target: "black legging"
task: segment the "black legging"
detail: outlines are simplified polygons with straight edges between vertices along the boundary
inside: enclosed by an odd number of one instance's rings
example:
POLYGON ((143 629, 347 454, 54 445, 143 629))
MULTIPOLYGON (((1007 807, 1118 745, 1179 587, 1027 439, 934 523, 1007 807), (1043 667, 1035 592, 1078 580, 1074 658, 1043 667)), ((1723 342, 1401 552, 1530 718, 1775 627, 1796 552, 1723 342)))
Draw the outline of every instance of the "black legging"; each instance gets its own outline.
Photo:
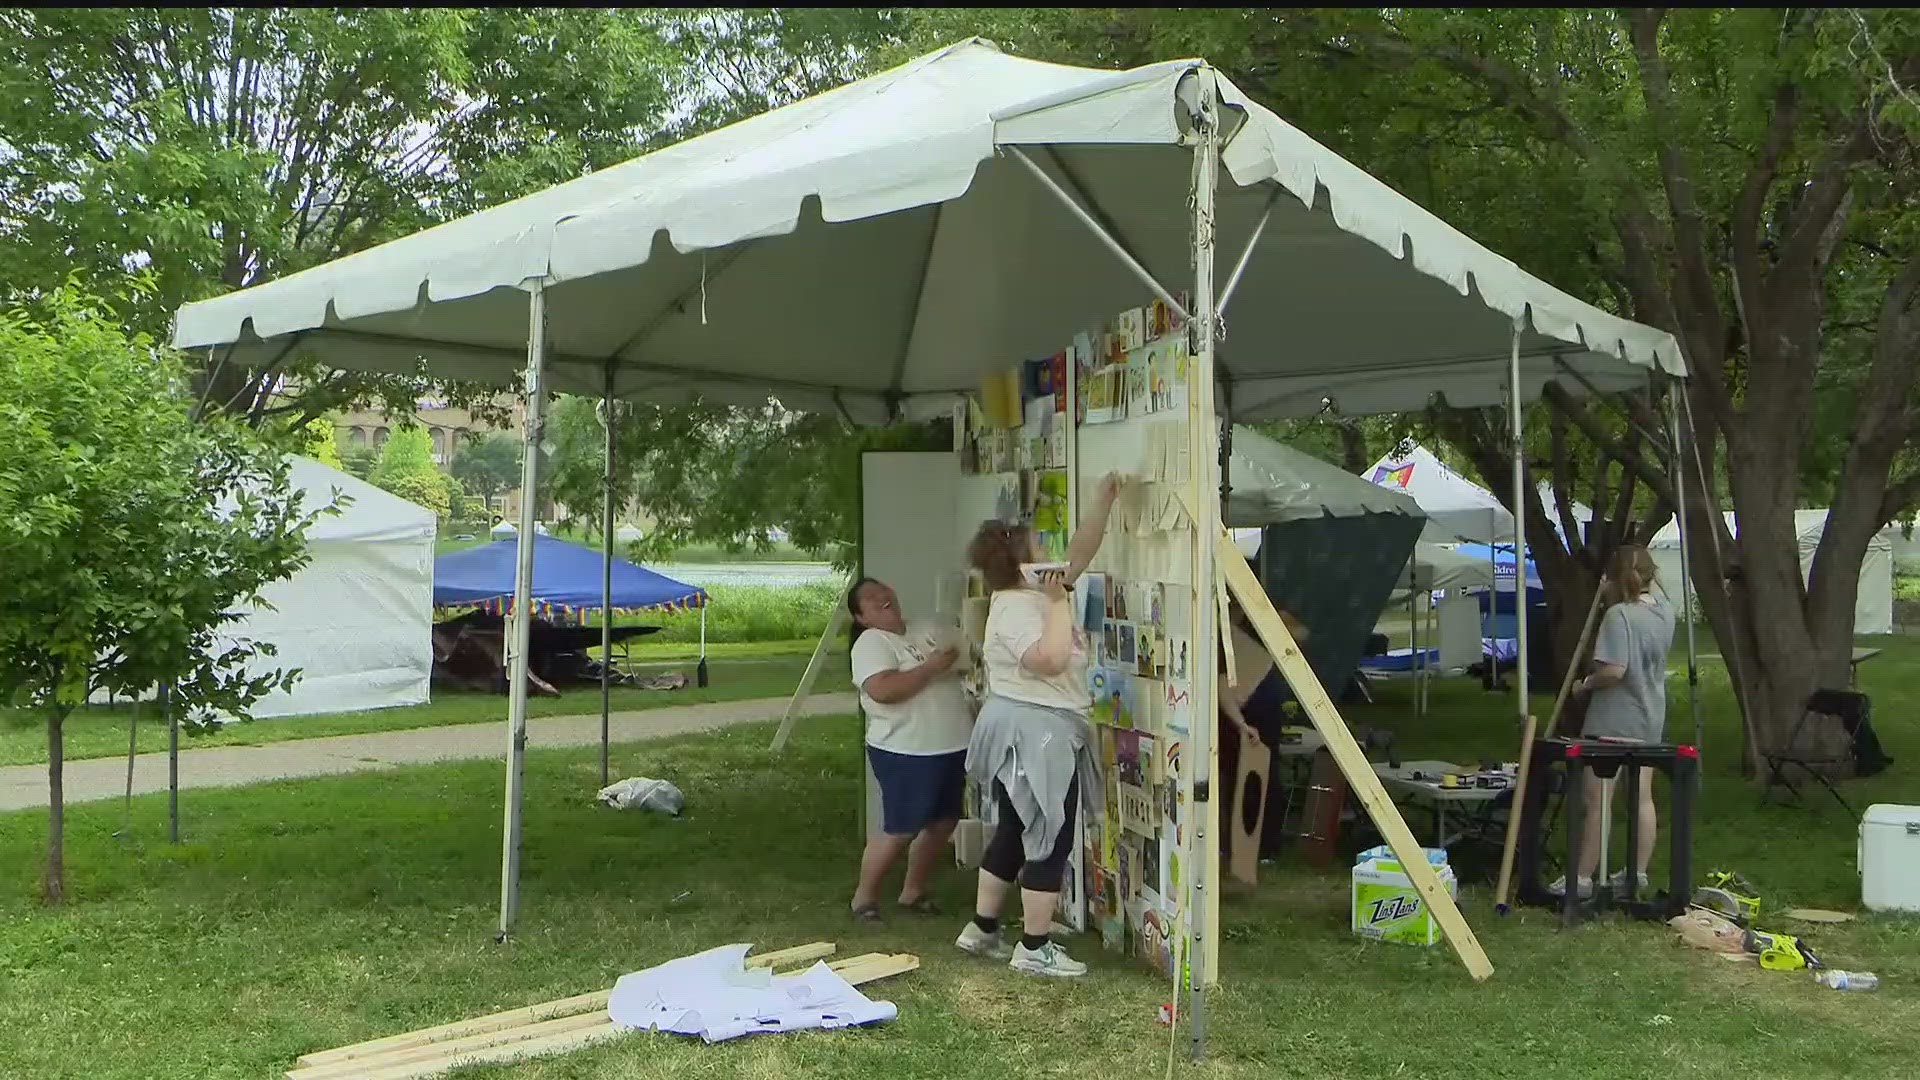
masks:
POLYGON ((981 868, 1002 881, 1018 881, 1022 888, 1030 891, 1057 893, 1061 891, 1065 870, 1074 843, 1074 826, 1079 796, 1078 775, 1070 783, 1065 800, 1065 819, 1050 854, 1041 861, 1030 861, 1025 858, 1023 839, 1024 824, 1003 784, 995 779, 993 787, 998 813, 996 829, 982 857, 981 868))

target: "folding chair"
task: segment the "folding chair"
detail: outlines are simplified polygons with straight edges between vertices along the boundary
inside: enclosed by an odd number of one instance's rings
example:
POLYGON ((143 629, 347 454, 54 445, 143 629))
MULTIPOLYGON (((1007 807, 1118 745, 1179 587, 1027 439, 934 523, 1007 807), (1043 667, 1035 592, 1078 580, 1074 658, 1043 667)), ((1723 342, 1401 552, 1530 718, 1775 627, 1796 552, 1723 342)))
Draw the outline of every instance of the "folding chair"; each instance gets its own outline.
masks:
POLYGON ((1810 695, 1802 714, 1784 744, 1761 752, 1767 771, 1760 798, 1763 805, 1770 801, 1775 788, 1784 788, 1795 806, 1805 806, 1805 798, 1791 771, 1795 770, 1819 782, 1851 817, 1859 817, 1833 783, 1829 772, 1844 776, 1853 775, 1856 765, 1855 739, 1860 726, 1870 714, 1870 703, 1865 695, 1854 692, 1821 689, 1810 695))

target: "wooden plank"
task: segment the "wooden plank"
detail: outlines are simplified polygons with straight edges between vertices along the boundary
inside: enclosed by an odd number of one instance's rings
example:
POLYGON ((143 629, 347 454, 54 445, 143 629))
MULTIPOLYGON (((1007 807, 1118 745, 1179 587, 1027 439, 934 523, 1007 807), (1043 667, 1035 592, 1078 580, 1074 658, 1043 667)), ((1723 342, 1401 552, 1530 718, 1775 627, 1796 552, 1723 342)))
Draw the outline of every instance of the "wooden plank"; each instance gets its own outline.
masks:
POLYGON ((609 1019, 602 1008, 498 1031, 483 1032, 461 1038, 417 1044, 370 1056, 356 1057, 288 1072, 285 1080, 338 1080, 388 1068, 581 1030, 604 1024, 609 1019))
POLYGON ((1229 873, 1236 879, 1250 885, 1256 884, 1261 836, 1263 832, 1271 758, 1270 750, 1261 741, 1236 733, 1242 740, 1239 760, 1239 773, 1234 786, 1231 804, 1224 809, 1223 818, 1229 831, 1229 873), (1255 818, 1250 828, 1246 826, 1244 810, 1250 780, 1257 782, 1258 799, 1255 809, 1255 818))
MULTIPOLYGON (((365 1080, 414 1080, 468 1065, 509 1063, 562 1053, 613 1040, 629 1032, 606 1020, 590 1027, 497 1045, 440 1055, 429 1059, 399 1063, 353 1074, 365 1080)), ((832 964, 850 984, 859 985, 917 969, 920 965, 919 957, 911 954, 866 954, 832 964)))
POLYGON ((1216 565, 1223 569, 1227 584, 1325 742, 1326 747, 1423 900, 1447 940, 1475 981, 1491 976, 1493 967, 1453 900, 1439 880, 1387 792, 1244 559, 1240 557, 1229 533, 1218 534, 1216 565))
MULTIPOLYGON (((1529 711, 1525 722, 1514 792, 1510 805, 1496 890, 1496 912, 1504 916, 1508 912, 1512 871, 1522 814, 1522 805, 1530 774, 1530 764, 1537 732, 1535 716, 1529 711)), ((1553 733, 1583 662, 1588 645, 1604 608, 1606 584, 1604 576, 1598 585, 1577 644, 1566 670, 1547 725, 1549 736, 1553 733)))
MULTIPOLYGON (((431 1043, 439 1043, 491 1032, 504 1031, 556 1018, 605 1009, 611 991, 607 989, 510 1010, 305 1055, 298 1059, 298 1065, 309 1068, 376 1056, 431 1043)), ((816 942, 763 954, 749 955, 744 962, 746 967, 783 967, 813 961, 833 954, 837 946, 830 942, 816 942)))
POLYGON ((371 1056, 422 1044, 445 1041, 480 1033, 510 1029, 545 1020, 605 1008, 611 990, 602 990, 469 1019, 305 1055, 298 1059, 299 1065, 311 1067, 371 1056))
POLYGON ((798 719, 802 705, 809 696, 824 664, 832 642, 845 628, 850 617, 844 606, 836 606, 805 670, 802 678, 786 709, 770 748, 776 754, 783 750, 798 719))
POLYGON ((744 962, 746 968, 767 967, 782 970, 795 965, 804 964, 830 956, 837 950, 837 944, 830 942, 816 942, 758 955, 749 955, 744 962))

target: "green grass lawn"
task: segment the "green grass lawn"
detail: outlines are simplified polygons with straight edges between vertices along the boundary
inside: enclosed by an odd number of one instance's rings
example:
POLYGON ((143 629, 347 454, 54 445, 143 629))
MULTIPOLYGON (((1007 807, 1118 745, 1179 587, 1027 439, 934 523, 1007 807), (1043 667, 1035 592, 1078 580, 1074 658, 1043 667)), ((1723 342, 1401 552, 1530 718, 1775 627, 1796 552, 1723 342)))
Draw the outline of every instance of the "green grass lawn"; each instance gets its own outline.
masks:
MULTIPOLYGON (((375 711, 237 722, 209 732, 183 734, 182 748, 228 745, 254 745, 304 738, 473 723, 495 723, 506 717, 506 696, 436 690, 430 704, 375 711)), ((796 688, 815 643, 811 641, 709 646, 710 686, 666 692, 615 688, 611 705, 617 712, 679 705, 787 696, 796 688)), ((69 760, 126 755, 131 709, 120 706, 90 708, 73 714, 65 725, 65 755, 69 760)), ((45 721, 31 710, 0 710, 0 766, 41 763, 47 760, 45 721)), ((534 697, 528 702, 531 717, 599 713, 599 689, 591 687, 569 688, 560 698, 534 697)), ((670 645, 636 650, 636 663, 659 664, 658 671, 680 670, 692 677, 696 650, 670 645)), ((165 751, 168 731, 157 709, 150 705, 141 710, 137 747, 141 752, 165 751)), ((815 686, 821 693, 851 689, 845 654, 836 654, 819 677, 815 686)))
MULTIPOLYGON (((1083 938, 1073 948, 1095 964, 1091 978, 1070 984, 1033 982, 951 950, 958 919, 897 916, 878 928, 854 928, 843 913, 858 854, 859 737, 844 718, 803 723, 784 758, 766 753, 771 724, 614 749, 618 773, 671 777, 689 796, 683 820, 602 810, 586 797, 598 782, 595 751, 537 751, 529 755, 523 911, 515 940, 492 943, 499 859, 499 765, 476 762, 191 794, 181 847, 164 843, 164 798, 135 799, 132 836, 119 839, 120 807, 93 803, 69 811, 72 900, 51 911, 33 897, 44 845, 44 812, 0 814, 0 1076, 46 1078, 268 1077, 305 1052, 607 986, 620 974, 717 944, 748 939, 772 948, 818 939, 838 940, 842 952, 917 951, 925 967, 871 989, 901 1006, 898 1021, 873 1030, 758 1038, 720 1046, 642 1035, 562 1058, 463 1074, 486 1078, 743 1077, 1159 1077, 1169 1041, 1153 1014, 1169 988, 1083 938)), ((1222 987, 1212 996, 1211 1059, 1189 1075, 1228 1077, 1911 1077, 1920 1048, 1920 921, 1877 917, 1804 933, 1833 964, 1877 971, 1886 983, 1877 995, 1824 992, 1803 975, 1764 972, 1675 946, 1663 926, 1612 921, 1564 932, 1541 910, 1496 919, 1483 881, 1463 880, 1463 905, 1497 969, 1489 983, 1471 984, 1448 950, 1361 944, 1347 930, 1346 874, 1283 863, 1264 869, 1258 894, 1224 905, 1222 987)), ((1705 796, 1697 815, 1697 865, 1740 869, 1775 903, 1855 908, 1854 827, 1833 805, 1764 810, 1734 771, 1735 730, 1718 666, 1709 664, 1705 796)), ((1430 717, 1410 719, 1404 682, 1347 719, 1396 728, 1404 754, 1510 757, 1516 737, 1510 701, 1458 679, 1441 685, 1430 717)), ((1856 802, 1920 802, 1920 738, 1903 707, 1920 687, 1920 648, 1902 641, 1861 672, 1895 769, 1847 789, 1856 802)), ((958 913, 970 903, 971 882, 955 872, 940 879, 940 898, 958 913)))

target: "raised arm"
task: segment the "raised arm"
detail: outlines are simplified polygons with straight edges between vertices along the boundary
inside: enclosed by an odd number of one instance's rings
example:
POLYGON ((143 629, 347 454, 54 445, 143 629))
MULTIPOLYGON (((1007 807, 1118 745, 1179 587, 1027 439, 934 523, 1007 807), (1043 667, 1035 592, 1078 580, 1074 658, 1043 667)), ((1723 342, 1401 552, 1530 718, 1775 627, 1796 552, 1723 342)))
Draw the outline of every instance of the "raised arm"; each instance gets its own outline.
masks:
POLYGON ((1066 590, 1057 579, 1049 578, 1041 586, 1039 590, 1045 601, 1041 637, 1021 655, 1020 665, 1036 675, 1046 678, 1058 675, 1067 669, 1071 661, 1073 612, 1066 590))
POLYGON ((1066 584, 1071 585, 1083 574, 1096 556, 1102 544, 1112 508, 1120 492, 1122 481, 1119 473, 1109 473, 1102 481, 1093 507, 1075 531, 1068 548, 1068 566, 1066 572, 1066 584))

